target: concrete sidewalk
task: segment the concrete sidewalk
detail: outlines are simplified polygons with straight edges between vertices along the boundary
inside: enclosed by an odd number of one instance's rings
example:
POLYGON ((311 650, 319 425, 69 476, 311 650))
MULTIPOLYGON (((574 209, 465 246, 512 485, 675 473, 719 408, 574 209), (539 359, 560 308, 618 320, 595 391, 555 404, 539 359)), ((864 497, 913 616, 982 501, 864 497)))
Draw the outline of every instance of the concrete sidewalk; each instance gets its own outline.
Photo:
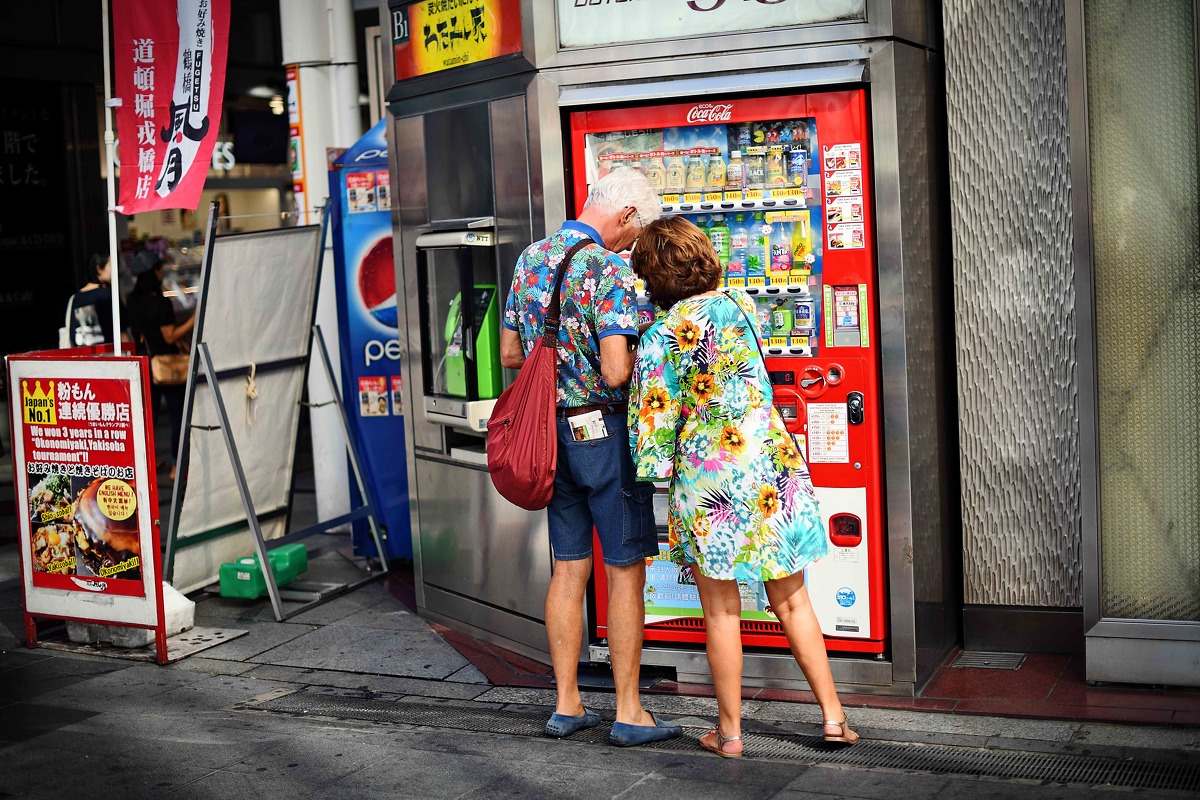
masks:
MULTIPOLYGON (((646 708, 685 725, 687 740, 665 748, 621 750, 603 743, 607 725, 573 741, 541 738, 538 729, 554 703, 552 690, 493 686, 462 654, 379 584, 371 584, 280 624, 274 621, 269 605, 202 597, 197 605, 197 625, 247 629, 249 634, 167 667, 28 649, 19 644, 20 597, 12 544, 0 550, 0 797, 326 798, 670 797, 972 797, 1086 798, 1121 790, 1147 797, 1193 796, 1181 792, 978 777, 954 770, 980 756, 1127 762, 1183 772, 1200 764, 1200 730, 1034 720, 879 709, 851 709, 851 720, 869 742, 846 751, 822 747, 814 738, 820 716, 815 706, 786 702, 746 701, 746 752, 763 756, 724 761, 702 751, 694 741, 716 718, 712 698, 646 694, 646 708), (873 752, 891 758, 951 757, 950 766, 911 771, 871 767, 873 752), (847 753, 863 753, 858 764, 846 764, 847 753)), ((313 560, 325 577, 349 566, 328 548, 313 560)), ((588 691, 585 702, 611 720, 614 699, 610 692, 588 691)))

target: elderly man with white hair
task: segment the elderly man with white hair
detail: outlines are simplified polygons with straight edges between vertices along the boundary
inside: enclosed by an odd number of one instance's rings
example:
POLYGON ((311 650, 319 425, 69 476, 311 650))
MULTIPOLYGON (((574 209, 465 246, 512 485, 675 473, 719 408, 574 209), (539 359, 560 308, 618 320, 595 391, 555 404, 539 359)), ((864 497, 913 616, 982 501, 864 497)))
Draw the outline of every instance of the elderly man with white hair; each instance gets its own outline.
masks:
POLYGON ((529 246, 520 256, 507 300, 501 340, 502 365, 517 370, 540 340, 556 274, 568 250, 584 239, 591 239, 571 259, 562 283, 558 348, 557 413, 558 458, 553 497, 548 508, 549 537, 555 562, 545 613, 557 690, 557 706, 546 726, 547 736, 563 737, 600 724, 600 716, 584 708, 577 683, 578 656, 583 638, 582 606, 592 566, 593 527, 598 534, 608 582, 608 637, 617 699, 616 718, 609 738, 612 745, 631 746, 680 736, 682 727, 658 720, 641 707, 638 686, 644 617, 645 559, 659 554, 652 506, 653 484, 637 482, 628 445, 626 410, 638 330, 633 272, 618 253, 631 247, 643 227, 661 216, 660 201, 648 179, 636 169, 620 168, 594 183, 579 219, 566 221, 556 233, 529 246))

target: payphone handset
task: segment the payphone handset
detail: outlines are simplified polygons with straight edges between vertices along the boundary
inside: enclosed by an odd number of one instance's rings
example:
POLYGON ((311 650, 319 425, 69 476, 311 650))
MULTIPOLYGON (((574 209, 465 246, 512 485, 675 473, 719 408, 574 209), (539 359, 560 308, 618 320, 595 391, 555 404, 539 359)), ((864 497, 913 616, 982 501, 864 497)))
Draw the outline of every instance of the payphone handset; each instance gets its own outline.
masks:
POLYGON ((496 368, 498 363, 499 343, 495 324, 498 313, 496 299, 497 293, 496 286, 491 284, 476 284, 473 288, 471 305, 474 342, 465 343, 461 291, 451 299, 444 330, 447 392, 454 396, 466 396, 465 372, 467 359, 472 359, 476 362, 478 395, 483 399, 494 399, 502 391, 500 370, 496 368), (464 344, 468 347, 467 353, 463 354, 464 344))

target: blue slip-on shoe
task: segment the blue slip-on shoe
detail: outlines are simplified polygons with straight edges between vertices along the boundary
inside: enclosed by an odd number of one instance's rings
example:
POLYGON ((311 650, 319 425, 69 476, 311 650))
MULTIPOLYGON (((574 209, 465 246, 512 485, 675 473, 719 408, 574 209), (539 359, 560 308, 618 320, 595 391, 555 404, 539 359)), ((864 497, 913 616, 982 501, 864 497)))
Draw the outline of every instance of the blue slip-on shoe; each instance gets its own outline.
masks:
POLYGON ((598 714, 588 711, 585 707, 583 715, 571 716, 555 713, 551 717, 545 726, 545 735, 557 738, 563 738, 573 734, 580 730, 595 727, 602 721, 598 714))
POLYGON ((626 747, 634 746, 676 738, 682 734, 682 726, 674 723, 662 722, 652 714, 650 715, 656 724, 648 726, 642 726, 616 722, 612 726, 609 737, 609 742, 615 746, 626 747))

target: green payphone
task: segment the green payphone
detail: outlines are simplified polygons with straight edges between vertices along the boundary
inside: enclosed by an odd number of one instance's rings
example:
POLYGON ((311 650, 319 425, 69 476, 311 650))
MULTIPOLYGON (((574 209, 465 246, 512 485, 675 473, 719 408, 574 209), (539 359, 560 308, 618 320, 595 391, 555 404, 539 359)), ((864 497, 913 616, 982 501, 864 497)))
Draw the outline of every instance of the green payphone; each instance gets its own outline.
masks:
POLYGON ((498 256, 492 219, 468 222, 468 229, 432 230, 419 236, 416 242, 424 416, 429 422, 483 433, 492 408, 503 389, 503 372, 500 362, 500 302, 498 256))
MULTIPOLYGON (((472 302, 476 379, 478 399, 493 399, 499 397, 502 390, 499 357, 498 290, 494 284, 475 284, 472 293, 472 302)), ((445 327, 446 352, 445 359, 446 389, 450 395, 467 398, 466 361, 463 344, 464 329, 461 305, 461 294, 456 294, 451 301, 445 327)))

